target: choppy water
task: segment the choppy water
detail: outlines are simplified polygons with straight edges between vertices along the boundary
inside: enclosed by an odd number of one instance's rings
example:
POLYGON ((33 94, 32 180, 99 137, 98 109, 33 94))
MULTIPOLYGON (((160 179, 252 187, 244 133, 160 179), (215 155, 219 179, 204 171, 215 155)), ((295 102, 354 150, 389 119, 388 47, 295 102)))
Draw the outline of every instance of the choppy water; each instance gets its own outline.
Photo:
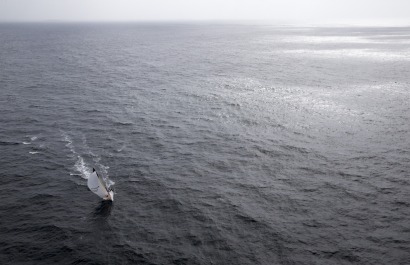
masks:
POLYGON ((0 264, 384 264, 410 264, 410 74, 410 28, 308 28, 232 25, 178 24, 1 24, 0 32, 0 264), (87 190, 86 179, 93 166, 111 182, 116 192, 114 204, 102 204, 97 196, 87 190))

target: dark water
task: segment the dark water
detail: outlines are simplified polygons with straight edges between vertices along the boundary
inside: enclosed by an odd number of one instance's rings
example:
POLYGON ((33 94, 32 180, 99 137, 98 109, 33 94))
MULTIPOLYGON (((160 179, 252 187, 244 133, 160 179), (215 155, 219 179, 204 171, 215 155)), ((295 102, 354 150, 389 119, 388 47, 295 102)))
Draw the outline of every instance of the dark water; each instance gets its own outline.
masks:
POLYGON ((410 264, 410 28, 305 28, 237 25, 140 24, 1 24, 0 29, 0 264, 410 264), (86 179, 93 166, 110 181, 115 190, 115 203, 103 203, 87 189, 86 179))

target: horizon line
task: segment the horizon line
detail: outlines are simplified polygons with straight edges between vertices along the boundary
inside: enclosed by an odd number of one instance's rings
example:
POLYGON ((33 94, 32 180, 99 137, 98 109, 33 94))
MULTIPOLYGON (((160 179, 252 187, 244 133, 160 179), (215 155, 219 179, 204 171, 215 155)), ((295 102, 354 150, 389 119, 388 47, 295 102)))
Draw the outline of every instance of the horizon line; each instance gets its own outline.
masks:
POLYGON ((0 20, 0 23, 5 24, 22 24, 35 23, 39 24, 43 23, 79 24, 107 24, 138 23, 164 23, 191 24, 212 23, 235 24, 254 24, 276 26, 274 25, 283 26, 308 26, 306 27, 315 26, 355 26, 378 27, 410 27, 410 19, 395 19, 373 20, 369 19, 357 20, 358 19, 327 21, 313 21, 308 19, 304 20, 265 19, 141 19, 119 20, 80 20, 58 19, 30 20, 0 20))

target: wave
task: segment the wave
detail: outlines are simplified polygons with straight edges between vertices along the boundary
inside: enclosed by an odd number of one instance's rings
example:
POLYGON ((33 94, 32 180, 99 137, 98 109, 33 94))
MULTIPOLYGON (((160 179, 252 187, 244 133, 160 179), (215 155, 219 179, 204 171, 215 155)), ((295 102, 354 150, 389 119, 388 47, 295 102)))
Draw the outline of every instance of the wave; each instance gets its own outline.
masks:
POLYGON ((0 145, 17 145, 20 143, 14 142, 0 141, 0 145))

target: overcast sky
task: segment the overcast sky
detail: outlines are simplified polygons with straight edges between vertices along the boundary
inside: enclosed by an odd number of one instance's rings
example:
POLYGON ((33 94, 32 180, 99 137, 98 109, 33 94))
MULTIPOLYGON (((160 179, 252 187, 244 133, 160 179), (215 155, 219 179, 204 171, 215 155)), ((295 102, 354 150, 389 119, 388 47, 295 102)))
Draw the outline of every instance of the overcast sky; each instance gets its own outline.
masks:
POLYGON ((146 20, 262 20, 295 21, 301 20, 314 22, 359 20, 368 21, 410 21, 410 0, 0 0, 0 21, 45 21, 49 20, 70 21, 123 21, 146 20))

